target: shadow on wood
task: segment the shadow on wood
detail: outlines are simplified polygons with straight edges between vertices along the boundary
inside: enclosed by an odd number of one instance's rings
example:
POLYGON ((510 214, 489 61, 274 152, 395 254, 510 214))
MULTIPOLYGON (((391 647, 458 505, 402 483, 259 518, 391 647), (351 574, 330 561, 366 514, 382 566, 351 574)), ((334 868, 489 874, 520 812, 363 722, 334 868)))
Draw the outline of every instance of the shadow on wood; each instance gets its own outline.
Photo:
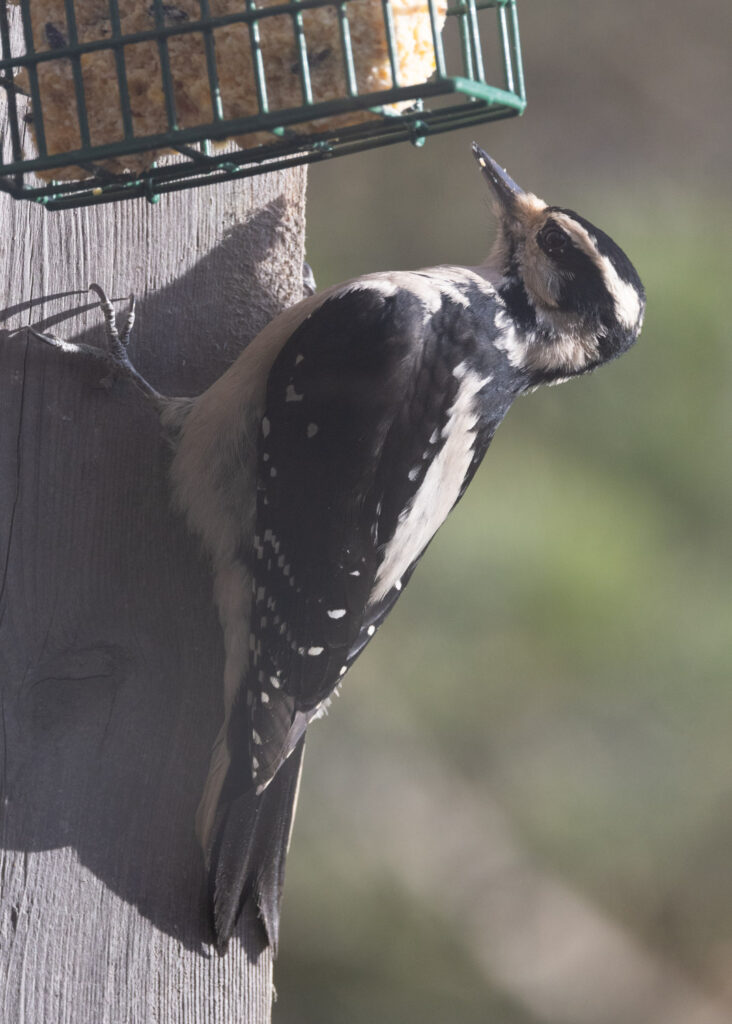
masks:
MULTIPOLYGON (((87 357, 69 357, 32 337, 17 321, 90 345, 103 343, 102 312, 92 308, 87 329, 74 331, 80 314, 91 309, 87 280, 70 268, 63 277, 79 288, 52 288, 45 297, 9 295, 0 320, 11 328, 0 332, 0 724, 2 783, 3 913, 2 937, 41 957, 45 937, 53 933, 67 963, 75 944, 103 950, 98 966, 82 969, 100 982, 116 957, 154 961, 160 941, 118 904, 128 906, 197 959, 213 959, 202 858, 194 834, 194 819, 213 739, 221 721, 223 648, 206 559, 171 505, 167 474, 171 456, 154 412, 128 382, 118 381, 111 390, 99 387, 99 365, 87 357)), ((219 235, 221 241, 153 294, 141 296, 130 350, 141 371, 164 393, 197 394, 226 368, 238 352, 285 303, 300 296, 302 248, 302 206, 294 211, 282 193, 219 235), (299 270, 296 280, 272 282, 284 246, 299 270)), ((201 1013, 192 990, 175 998, 195 1008, 161 1019, 269 1020, 269 953, 256 997, 265 1009, 213 1013, 217 979, 201 1013)), ((114 260, 113 278, 99 281, 116 297, 127 293, 135 280, 124 260, 136 256, 129 246, 114 260)), ((251 962, 262 952, 260 927, 248 920, 239 934, 251 962)), ((142 986, 160 985, 157 969, 151 966, 142 986)), ((147 245, 138 258, 143 262, 158 257, 147 245)), ((237 992, 251 1001, 251 987, 239 982, 237 992)), ((69 1019, 93 1020, 93 1009, 69 1019)), ((196 967, 180 968, 188 982, 196 967)), ((140 1005, 155 1002, 149 991, 140 1005)))

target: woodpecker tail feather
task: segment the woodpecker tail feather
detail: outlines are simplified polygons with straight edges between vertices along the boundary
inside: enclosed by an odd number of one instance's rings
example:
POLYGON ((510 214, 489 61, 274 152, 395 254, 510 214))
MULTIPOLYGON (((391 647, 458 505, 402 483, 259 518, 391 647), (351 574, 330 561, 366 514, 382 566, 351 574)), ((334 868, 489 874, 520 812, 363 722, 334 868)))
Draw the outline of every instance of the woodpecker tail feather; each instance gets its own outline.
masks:
POLYGON ((224 952, 244 906, 249 901, 253 902, 262 923, 267 943, 276 952, 278 943, 280 910, 286 859, 294 817, 304 749, 304 736, 265 790, 258 795, 253 788, 237 795, 231 800, 227 799, 228 778, 222 790, 220 808, 214 828, 214 837, 209 860, 209 882, 214 931, 219 952, 224 952))

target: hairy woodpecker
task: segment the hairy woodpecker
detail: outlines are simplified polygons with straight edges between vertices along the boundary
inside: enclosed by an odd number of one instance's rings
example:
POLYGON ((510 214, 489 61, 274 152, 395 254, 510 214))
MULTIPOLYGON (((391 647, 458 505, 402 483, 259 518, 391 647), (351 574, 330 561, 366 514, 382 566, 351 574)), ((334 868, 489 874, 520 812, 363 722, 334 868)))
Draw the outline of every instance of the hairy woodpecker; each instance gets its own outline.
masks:
MULTIPOLYGON (((499 230, 489 258, 478 267, 442 266, 421 270, 370 274, 313 294, 275 318, 206 392, 194 399, 164 398, 139 376, 126 355, 134 305, 123 337, 117 333, 113 309, 97 285, 107 324, 107 350, 94 349, 116 374, 126 374, 153 401, 176 444, 171 473, 176 500, 212 558, 215 596, 225 640, 224 721, 214 747, 196 822, 209 873, 213 924, 218 948, 224 949, 246 901, 254 902, 270 945, 277 944, 285 859, 293 819, 306 730, 394 605, 433 536, 465 490, 512 401, 526 391, 582 374, 623 353, 638 337, 646 304, 643 286, 629 259, 607 235, 573 211, 551 206, 521 188, 475 143, 472 148, 492 193, 499 230)), ((83 348, 43 336, 68 350, 83 348)))

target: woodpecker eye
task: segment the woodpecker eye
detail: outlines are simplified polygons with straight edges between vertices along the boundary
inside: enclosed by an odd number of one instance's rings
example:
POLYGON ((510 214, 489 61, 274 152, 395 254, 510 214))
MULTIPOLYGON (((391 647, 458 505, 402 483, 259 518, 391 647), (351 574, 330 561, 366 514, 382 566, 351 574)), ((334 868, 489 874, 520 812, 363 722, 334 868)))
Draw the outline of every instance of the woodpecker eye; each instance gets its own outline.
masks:
POLYGON ((551 225, 541 232, 539 238, 541 246, 548 255, 555 256, 562 254, 567 248, 569 244, 569 239, 566 233, 561 229, 555 225, 551 225))

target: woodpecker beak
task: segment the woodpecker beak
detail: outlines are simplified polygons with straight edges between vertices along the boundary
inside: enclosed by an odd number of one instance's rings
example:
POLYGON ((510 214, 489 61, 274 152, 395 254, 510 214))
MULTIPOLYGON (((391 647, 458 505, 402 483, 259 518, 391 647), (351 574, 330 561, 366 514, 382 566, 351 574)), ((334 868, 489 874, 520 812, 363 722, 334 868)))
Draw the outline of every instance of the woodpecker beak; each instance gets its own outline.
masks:
POLYGON ((497 201, 502 210, 508 213, 514 213, 519 200, 527 194, 513 180, 477 143, 472 142, 473 153, 482 170, 484 177, 488 182, 497 201))

